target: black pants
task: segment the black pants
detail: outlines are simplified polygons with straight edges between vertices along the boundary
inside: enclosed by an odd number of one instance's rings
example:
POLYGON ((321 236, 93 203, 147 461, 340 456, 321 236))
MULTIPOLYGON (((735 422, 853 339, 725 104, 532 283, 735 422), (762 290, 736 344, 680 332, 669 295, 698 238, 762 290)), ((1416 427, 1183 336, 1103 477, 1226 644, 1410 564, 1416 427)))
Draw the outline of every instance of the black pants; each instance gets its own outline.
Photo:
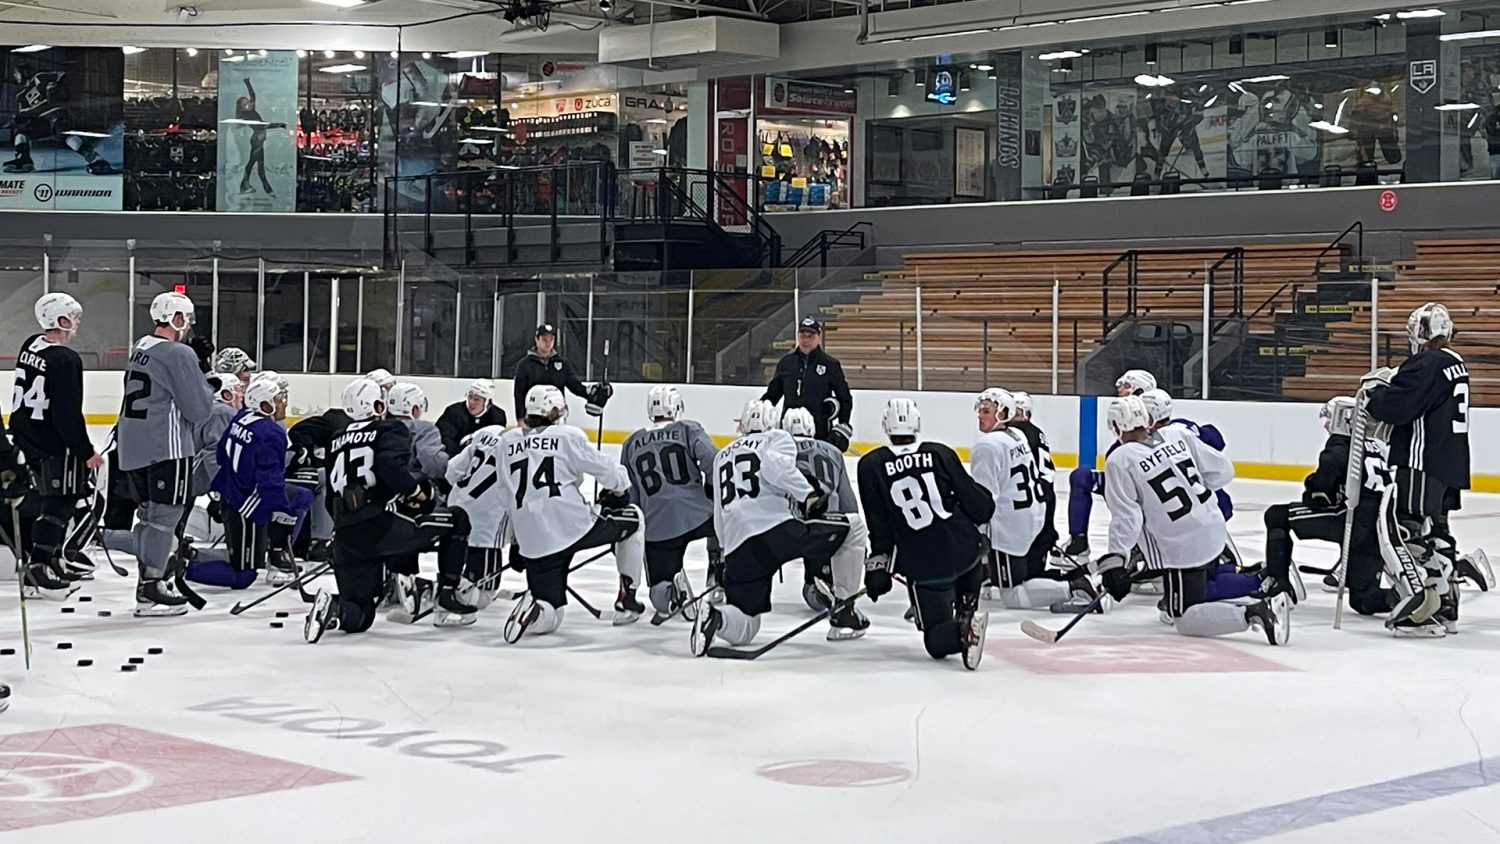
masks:
POLYGON ((227 508, 222 511, 222 517, 225 530, 225 544, 231 565, 238 571, 265 569, 267 549, 267 531, 265 527, 256 524, 246 519, 234 508, 227 508))
POLYGON ((393 557, 423 552, 441 541, 439 579, 443 584, 456 586, 467 558, 468 519, 462 510, 455 508, 439 508, 417 520, 390 514, 335 530, 333 549, 334 573, 338 589, 340 629, 348 633, 362 632, 371 626, 385 580, 386 562, 393 557))
POLYGON ((683 560, 686 548, 691 542, 700 539, 707 539, 711 545, 716 545, 717 541, 715 536, 712 516, 702 524, 684 535, 661 541, 646 541, 645 546, 645 563, 648 586, 669 582, 683 569, 683 560))
POLYGON ((91 491, 91 472, 87 468, 83 459, 67 454, 61 457, 34 455, 27 455, 33 484, 36 512, 30 525, 29 564, 34 565, 46 565, 59 556, 67 536, 68 525, 76 514, 78 505, 91 491))
POLYGON ((1430 517, 1433 522, 1431 534, 1452 540, 1447 516, 1450 511, 1461 508, 1459 491, 1447 486, 1424 471, 1399 466, 1394 468, 1393 474, 1396 485, 1396 513, 1401 522, 1419 522, 1430 517))
POLYGON ((133 526, 134 515, 137 505, 132 496, 131 486, 128 475, 119 468, 118 451, 111 451, 107 457, 108 469, 108 482, 106 488, 106 506, 103 518, 103 528, 113 530, 130 530, 133 526))
POLYGON ((537 601, 544 601, 554 607, 566 606, 567 601, 567 575, 574 556, 580 551, 613 544, 633 534, 641 526, 633 511, 616 511, 598 517, 587 533, 569 547, 559 552, 538 558, 528 558, 518 555, 527 578, 527 587, 537 601))
POLYGON ((1174 619, 1182 617, 1187 608, 1207 602, 1206 589, 1210 571, 1217 566, 1217 560, 1203 566, 1186 569, 1167 569, 1163 571, 1164 604, 1168 613, 1174 619))
POLYGON ((727 602, 751 617, 771 610, 772 578, 783 564, 791 560, 820 553, 829 557, 842 544, 848 532, 848 525, 841 515, 830 514, 819 519, 805 521, 792 519, 745 541, 726 556, 724 585, 727 602))
POLYGON ((978 606, 979 593, 985 578, 984 567, 976 563, 967 570, 953 577, 933 580, 908 581, 908 590, 911 602, 915 609, 918 629, 922 631, 926 650, 935 659, 964 651, 968 621, 978 606))
MULTIPOLYGON (((1300 504, 1284 504, 1268 507, 1264 517, 1267 530, 1266 559, 1267 573, 1285 583, 1292 563, 1293 536, 1299 540, 1323 540, 1342 547, 1347 510, 1344 504, 1333 507, 1316 507, 1300 504)), ((1351 608, 1363 615, 1385 614, 1395 606, 1395 590, 1380 588, 1380 578, 1383 567, 1377 536, 1378 502, 1362 495, 1355 512, 1345 578, 1351 608)))

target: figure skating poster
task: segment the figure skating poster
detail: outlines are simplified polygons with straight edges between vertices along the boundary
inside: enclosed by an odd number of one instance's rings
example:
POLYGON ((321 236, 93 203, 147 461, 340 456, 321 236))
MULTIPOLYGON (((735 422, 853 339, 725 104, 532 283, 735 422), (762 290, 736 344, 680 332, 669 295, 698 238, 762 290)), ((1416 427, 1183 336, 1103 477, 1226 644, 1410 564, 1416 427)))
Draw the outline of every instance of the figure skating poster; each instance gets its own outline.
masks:
POLYGON ((293 128, 297 125, 298 59, 294 51, 272 51, 263 56, 247 51, 220 60, 218 83, 218 211, 261 212, 293 212, 296 208, 297 153, 293 128))

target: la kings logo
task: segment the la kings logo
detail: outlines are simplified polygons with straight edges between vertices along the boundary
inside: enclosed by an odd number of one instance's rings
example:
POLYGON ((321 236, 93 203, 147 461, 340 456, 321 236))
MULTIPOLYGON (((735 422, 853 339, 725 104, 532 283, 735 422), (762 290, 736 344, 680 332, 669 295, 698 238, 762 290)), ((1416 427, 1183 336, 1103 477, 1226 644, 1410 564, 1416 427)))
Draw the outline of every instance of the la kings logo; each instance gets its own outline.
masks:
POLYGON ((815 368, 817 374, 821 376, 826 374, 826 365, 819 364, 815 368))
POLYGON ((554 368, 559 371, 563 369, 563 364, 561 360, 558 360, 553 363, 554 368))

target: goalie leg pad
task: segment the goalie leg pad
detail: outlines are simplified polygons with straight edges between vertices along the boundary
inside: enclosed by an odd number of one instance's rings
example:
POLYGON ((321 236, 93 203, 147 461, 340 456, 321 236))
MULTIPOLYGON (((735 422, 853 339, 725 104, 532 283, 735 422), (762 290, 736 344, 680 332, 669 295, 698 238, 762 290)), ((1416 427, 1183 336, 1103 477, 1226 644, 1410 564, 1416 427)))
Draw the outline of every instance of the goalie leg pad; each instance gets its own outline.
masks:
POLYGON ((1427 578, 1411 552, 1412 548, 1407 544, 1406 529, 1397 521, 1395 513, 1395 485, 1388 485, 1382 495, 1377 530, 1378 543, 1386 571, 1395 585, 1399 600, 1387 620, 1388 626, 1408 619, 1418 623, 1427 622, 1438 608, 1440 596, 1433 590, 1428 588, 1427 578))

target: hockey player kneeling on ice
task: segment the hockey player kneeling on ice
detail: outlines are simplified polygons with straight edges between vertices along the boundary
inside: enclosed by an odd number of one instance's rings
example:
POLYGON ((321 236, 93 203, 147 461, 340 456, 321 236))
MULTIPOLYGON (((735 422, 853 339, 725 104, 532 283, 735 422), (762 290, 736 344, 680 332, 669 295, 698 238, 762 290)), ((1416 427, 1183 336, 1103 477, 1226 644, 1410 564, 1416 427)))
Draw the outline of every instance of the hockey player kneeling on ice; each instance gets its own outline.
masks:
POLYGON ((961 652, 966 669, 977 669, 983 650, 989 614, 977 610, 989 546, 981 531, 996 514, 996 498, 965 471, 953 450, 942 444, 916 442, 922 424, 917 404, 907 397, 889 399, 881 423, 891 442, 861 457, 857 470, 860 500, 868 517, 871 552, 866 564, 864 580, 868 595, 875 600, 892 590, 892 571, 904 576, 928 654, 937 659, 961 652))
MULTIPOLYGON (((1295 583, 1300 579, 1292 559, 1295 540, 1315 539, 1342 545, 1348 509, 1345 488, 1356 403, 1352 397, 1338 396, 1326 402, 1319 414, 1328 435, 1314 471, 1304 479, 1304 491, 1299 501, 1269 506, 1265 512, 1266 540, 1265 577, 1279 583, 1295 583)), ((1386 462, 1388 446, 1379 439, 1367 436, 1361 465, 1361 492, 1355 508, 1345 579, 1351 608, 1363 615, 1387 614, 1396 605, 1396 591, 1380 587, 1382 563, 1376 536, 1379 505, 1382 492, 1390 480, 1386 462)), ((1339 582, 1333 573, 1325 577, 1325 588, 1336 592, 1339 582)))
MULTIPOLYGON (((1020 433, 1027 441, 1032 451, 1039 491, 1042 497, 1045 510, 1041 529, 1027 556, 1040 561, 1044 567, 1056 554, 1059 537, 1055 527, 1055 512, 1056 508, 1055 479, 1056 472, 1050 449, 1050 444, 1045 434, 1033 421, 1034 402, 1030 394, 1024 391, 1011 391, 1014 413, 1007 426, 1020 433)), ((1029 561, 1029 567, 1037 564, 1029 561)))
POLYGON ((1086 606, 1098 593, 1085 575, 1074 578, 1072 584, 1061 582, 1046 570, 1046 558, 1030 554, 1043 527, 1046 506, 1033 454, 1026 436, 1008 426, 1015 413, 1014 396, 1000 388, 988 388, 976 398, 975 409, 980 436, 970 453, 974 480, 994 497, 994 513, 983 527, 991 548, 985 568, 986 583, 1007 609, 1045 609, 1066 603, 1072 594, 1086 606))
POLYGON ((1169 426, 1153 432, 1145 403, 1135 395, 1114 400, 1107 413, 1108 426, 1121 442, 1107 460, 1105 470, 1110 480, 1104 495, 1110 514, 1108 553, 1092 563, 1112 597, 1118 601, 1129 595, 1131 572, 1127 561, 1133 548, 1140 547, 1146 569, 1164 570, 1165 612, 1181 635, 1216 636, 1259 627, 1273 646, 1289 641, 1291 600, 1284 591, 1248 605, 1208 602, 1205 594, 1209 572, 1216 564, 1229 538, 1222 513, 1212 502, 1213 492, 1233 479, 1233 465, 1217 451, 1206 447, 1186 430, 1169 426))
POLYGON ((212 396, 194 351, 184 342, 193 329, 194 305, 184 294, 169 292, 158 295, 149 307, 154 331, 136 342, 126 369, 123 406, 117 426, 120 470, 129 473, 133 496, 138 503, 135 552, 140 574, 136 592, 136 616, 166 616, 186 614, 191 595, 184 595, 184 560, 178 552, 179 541, 191 503, 190 488, 193 430, 212 414, 212 396))
POLYGON ((504 466, 513 495, 510 500, 512 529, 519 545, 520 561, 527 578, 528 591, 519 598, 506 623, 503 637, 512 644, 528 632, 537 635, 553 632, 561 622, 566 602, 568 568, 576 552, 612 544, 620 581, 613 622, 618 626, 636 621, 645 609, 635 594, 643 576, 645 536, 640 509, 629 502, 630 479, 625 469, 595 448, 581 429, 563 424, 567 403, 558 387, 538 383, 525 394, 525 427, 507 432, 502 440, 504 466), (598 479, 597 512, 585 499, 580 488, 586 474, 598 479))
MULTIPOLYGON (((793 436, 797 446, 797 467, 803 474, 816 479, 820 489, 829 491, 828 512, 841 515, 853 525, 862 522, 842 452, 835 444, 815 438, 816 424, 811 412, 803 408, 792 408, 784 411, 781 427, 793 436)), ((815 611, 827 610, 830 604, 829 597, 833 594, 830 557, 824 552, 805 555, 803 559, 804 574, 803 597, 809 608, 815 611)))
POLYGON ((670 615, 681 609, 688 622, 696 618, 696 605, 687 605, 692 596, 688 577, 682 566, 687 545, 698 539, 707 539, 711 585, 718 582, 721 556, 714 531, 712 502, 705 492, 705 479, 710 475, 717 448, 699 423, 681 418, 685 407, 676 387, 656 384, 647 393, 647 414, 652 424, 630 435, 621 450, 621 462, 629 476, 631 501, 643 510, 645 518, 645 564, 650 599, 658 618, 670 615))
POLYGON ((1450 346, 1454 326, 1445 306, 1430 302, 1411 312, 1406 326, 1413 354, 1394 373, 1385 367, 1363 377, 1361 391, 1369 417, 1390 427, 1390 460, 1393 482, 1382 497, 1378 534, 1383 557, 1402 600, 1385 622, 1398 636, 1438 636, 1458 632, 1459 575, 1467 573, 1470 578, 1486 584, 1488 576, 1476 570, 1472 557, 1461 562, 1449 528, 1448 513, 1460 508, 1460 491, 1470 488, 1470 380, 1464 359, 1450 346))
MULTIPOLYGON (((384 581, 385 563, 391 558, 423 551, 439 542, 439 588, 456 588, 467 559, 466 539, 470 527, 466 512, 441 506, 417 517, 406 512, 411 505, 423 505, 432 493, 408 471, 411 458, 410 436, 404 424, 385 418, 386 406, 379 383, 362 377, 345 388, 341 401, 352 423, 333 439, 329 459, 329 478, 334 524, 333 570, 339 591, 336 595, 320 589, 304 623, 304 639, 315 644, 328 629, 339 629, 347 633, 364 632, 372 624, 384 581)), ((413 620, 422 613, 418 605, 405 607, 413 620)), ((403 595, 404 600, 422 600, 422 593, 403 595)))
MULTIPOLYGON (((1103 495, 1105 490, 1105 472, 1081 465, 1069 474, 1070 493, 1068 518, 1070 538, 1063 552, 1072 557, 1087 557, 1089 550, 1088 532, 1093 503, 1091 495, 1103 495)), ((1140 396, 1149 390, 1157 389, 1157 381, 1150 372, 1138 369, 1131 369, 1122 374, 1115 383, 1117 397, 1140 396)))
POLYGON ((279 585, 291 582, 300 573, 290 545, 294 525, 312 507, 313 495, 308 489, 288 484, 286 473, 287 435, 279 420, 284 419, 288 395, 275 378, 254 378, 244 392, 245 407, 234 419, 220 441, 217 452, 219 468, 212 487, 219 496, 230 562, 206 561, 194 562, 188 573, 197 582, 242 589, 255 579, 257 568, 266 567, 268 584, 279 585))
POLYGON ((449 507, 465 511, 471 526, 465 568, 457 588, 442 588, 437 595, 434 622, 435 626, 458 626, 474 623, 474 612, 489 606, 498 591, 503 567, 502 550, 511 541, 507 501, 512 492, 502 465, 504 426, 494 425, 482 428, 464 439, 460 449, 448 463, 446 479, 451 488, 447 501, 449 507))
POLYGON ((749 643, 759 630, 761 615, 771 610, 772 578, 784 563, 809 554, 830 554, 835 605, 830 617, 829 641, 862 637, 870 622, 848 601, 859 589, 867 533, 862 523, 851 523, 840 515, 826 513, 830 491, 820 490, 796 467, 796 444, 790 434, 775 427, 778 412, 770 402, 758 399, 747 402, 739 420, 740 436, 716 454, 713 473, 714 523, 725 553, 724 605, 709 605, 699 612, 689 641, 693 655, 703 656, 718 637, 733 646, 749 643))
MULTIPOLYGON (((408 382, 397 382, 385 392, 389 417, 406 426, 411 437, 411 459, 407 470, 421 482, 444 485, 448 461, 438 428, 423 418, 429 406, 425 393, 417 386, 408 382)), ((427 599, 423 594, 431 589, 431 582, 419 577, 419 556, 414 553, 387 560, 388 574, 387 601, 393 607, 388 619, 403 623, 412 623, 407 610, 408 606, 422 607, 427 599), (413 593, 417 598, 403 600, 401 595, 413 593)), ((436 505, 438 501, 427 501, 424 506, 414 508, 410 515, 420 515, 436 505)))

